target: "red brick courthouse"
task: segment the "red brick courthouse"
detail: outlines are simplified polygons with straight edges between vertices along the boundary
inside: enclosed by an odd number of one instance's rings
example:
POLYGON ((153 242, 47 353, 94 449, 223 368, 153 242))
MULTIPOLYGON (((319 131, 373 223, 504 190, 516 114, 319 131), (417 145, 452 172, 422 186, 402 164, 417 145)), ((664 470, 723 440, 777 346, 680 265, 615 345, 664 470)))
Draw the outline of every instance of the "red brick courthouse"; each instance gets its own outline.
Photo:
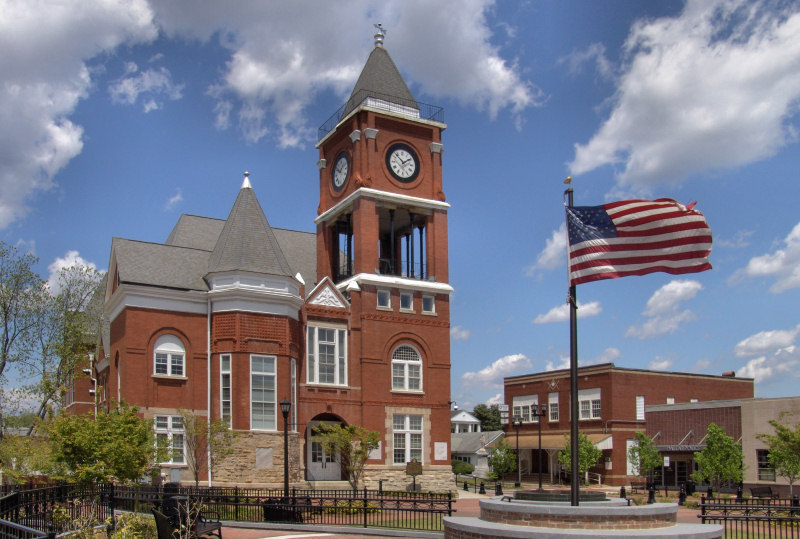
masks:
MULTIPOLYGON (((609 485, 627 485, 633 477, 627 457, 628 450, 638 430, 655 438, 656 445, 667 443, 678 445, 685 444, 685 430, 678 436, 666 427, 675 421, 671 415, 645 414, 645 407, 652 410, 655 405, 672 405, 731 399, 752 399, 754 395, 754 380, 727 375, 722 376, 619 368, 610 363, 579 368, 578 392, 579 432, 585 433, 594 444, 603 451, 601 463, 589 472, 609 485), (660 429, 650 425, 652 419, 660 423, 660 429)), ((542 451, 542 475, 556 483, 562 471, 556 455, 565 445, 565 435, 570 433, 570 384, 569 369, 505 378, 505 401, 511 408, 511 416, 521 416, 523 421, 518 431, 522 474, 538 474, 538 451, 542 451), (547 404, 547 413, 542 419, 542 441, 540 449, 538 439, 538 418, 531 412, 531 405, 547 404)), ((663 472, 670 485, 677 485, 686 481, 687 475, 693 471, 693 452, 688 450, 673 452, 670 463, 663 472)), ((704 412, 705 425, 715 420, 723 426, 736 425, 736 431, 727 434, 740 438, 738 423, 733 419, 704 412)), ((510 422, 506 428, 506 439, 515 448, 516 432, 510 422)), ((698 444, 705 434, 704 430, 692 434, 697 437, 690 442, 698 444)), ((668 456, 667 448, 662 446, 662 452, 668 456)), ((725 408, 714 406, 717 411, 725 408)))
MULTIPOLYGON (((171 441, 176 455, 161 467, 170 480, 191 480, 183 453, 184 435, 178 409, 225 420, 238 434, 235 453, 213 477, 214 484, 280 484, 283 477, 283 419, 278 405, 283 399, 291 401, 289 463, 291 482, 339 480, 344 476, 335 460, 309 439, 313 426, 324 422, 362 426, 380 433, 381 445, 369 459, 365 485, 372 487, 382 478, 385 488, 404 488, 410 481, 404 466, 414 458, 423 464, 423 474, 415 479, 426 490, 448 490, 452 485, 450 465, 450 374, 448 252, 447 209, 442 184, 442 110, 416 102, 381 42, 380 34, 348 101, 319 132, 319 203, 315 234, 272 228, 247 175, 238 194, 231 190, 231 210, 226 220, 183 214, 163 244, 113 238, 105 302, 111 322, 110 339, 104 342, 105 355, 94 364, 101 406, 120 400, 139 406, 146 417, 154 419, 156 432, 171 441)), ((266 189, 260 200, 269 201, 266 189)))

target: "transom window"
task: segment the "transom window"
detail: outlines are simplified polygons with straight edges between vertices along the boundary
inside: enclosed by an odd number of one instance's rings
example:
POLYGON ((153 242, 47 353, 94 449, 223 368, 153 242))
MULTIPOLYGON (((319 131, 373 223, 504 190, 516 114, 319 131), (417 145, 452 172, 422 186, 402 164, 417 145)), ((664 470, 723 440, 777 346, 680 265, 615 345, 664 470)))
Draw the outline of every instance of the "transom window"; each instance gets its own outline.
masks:
POLYGON ((422 391, 422 373, 421 369, 422 363, 419 352, 413 347, 409 345, 401 345, 395 349, 392 355, 392 389, 402 391, 422 391))
POLYGON ((422 464, 422 415, 393 414, 393 463, 403 465, 415 459, 422 464))
POLYGON ((347 385, 347 375, 346 330, 342 328, 337 328, 309 326, 307 330, 307 383, 315 384, 347 385))
POLYGON ((276 360, 275 356, 251 355, 251 430, 276 430, 276 425, 275 365, 276 360))
POLYGON ((163 335, 157 339, 154 348, 154 374, 158 375, 173 376, 185 376, 185 349, 181 340, 177 337, 173 335, 163 335))
POLYGON ((168 458, 162 464, 182 464, 185 462, 184 451, 184 431, 183 418, 179 416, 158 415, 154 417, 154 428, 156 435, 156 439, 159 446, 167 448, 169 452, 168 458))

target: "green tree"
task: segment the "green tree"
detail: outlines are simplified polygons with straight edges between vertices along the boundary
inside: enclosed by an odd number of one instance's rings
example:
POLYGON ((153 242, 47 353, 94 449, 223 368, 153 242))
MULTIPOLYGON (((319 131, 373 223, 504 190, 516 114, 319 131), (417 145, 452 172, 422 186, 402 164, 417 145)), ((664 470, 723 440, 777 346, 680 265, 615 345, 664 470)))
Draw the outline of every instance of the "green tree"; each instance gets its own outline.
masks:
POLYGON ((193 475, 196 487, 199 483, 199 477, 204 470, 208 469, 210 461, 212 477, 218 465, 234 452, 233 442, 236 435, 220 417, 209 422, 206 416, 200 416, 185 410, 178 410, 183 420, 184 432, 184 443, 186 450, 186 462, 193 475))
POLYGON ((505 439, 501 439, 497 445, 490 453, 488 459, 488 463, 492 470, 492 477, 495 479, 500 479, 506 474, 516 471, 517 467, 517 457, 516 453, 509 443, 505 439))
POLYGON ((67 389, 73 378, 83 368, 89 367, 88 352, 94 352, 103 321, 102 298, 98 295, 103 275, 91 267, 77 265, 60 270, 55 282, 48 284, 39 304, 36 314, 37 321, 27 337, 29 341, 29 354, 20 363, 23 373, 32 381, 23 388, 31 399, 38 402, 35 415, 42 420, 58 406, 60 398, 67 389))
POLYGON ((0 441, 0 468, 6 481, 17 484, 26 482, 34 475, 40 473, 49 475, 53 472, 52 461, 49 445, 46 439, 39 437, 20 436, 8 434, 0 441))
POLYGON ((696 481, 710 481, 717 490, 723 481, 728 481, 739 483, 743 480, 744 465, 741 444, 735 442, 732 437, 726 435, 724 429, 711 422, 707 429, 707 433, 705 438, 706 446, 702 451, 694 454, 695 460, 700 468, 691 475, 696 481))
POLYGON ((481 430, 485 432, 502 430, 501 417, 499 407, 495 404, 490 406, 485 404, 478 404, 474 409, 472 413, 481 423, 481 430))
POLYGON ((62 467, 65 478, 82 482, 104 482, 115 480, 125 484, 135 481, 142 477, 159 462, 164 460, 166 448, 157 446, 151 420, 142 419, 138 414, 138 408, 125 405, 106 411, 99 411, 96 421, 88 414, 83 415, 61 414, 54 419, 48 428, 54 462, 62 467))
POLYGON ((636 432, 634 444, 628 449, 628 458, 636 474, 652 483, 652 473, 655 468, 662 464, 663 460, 661 454, 656 448, 652 439, 643 432, 636 432))
MULTIPOLYGON (((602 455, 602 451, 593 444, 589 439, 586 434, 579 432, 578 441, 578 467, 580 475, 583 477, 590 468, 595 465, 602 455)), ((569 434, 565 434, 566 445, 558 454, 558 459, 567 469, 571 469, 571 440, 569 434)))
POLYGON ((452 470, 454 474, 461 475, 467 475, 471 474, 474 470, 474 466, 470 463, 462 460, 452 460, 451 465, 452 470))
MULTIPOLYGON (((38 320, 36 315, 41 309, 41 303, 45 293, 45 282, 30 268, 39 261, 32 254, 22 254, 14 247, 0 241, 0 378, 8 365, 27 355, 30 344, 30 335, 38 320)), ((0 439, 4 430, 2 403, 0 403, 0 439)))
POLYGON ((353 490, 357 489, 370 453, 380 446, 380 432, 369 430, 357 425, 321 424, 313 429, 314 434, 310 440, 320 443, 324 451, 329 455, 334 455, 341 467, 347 472, 348 480, 353 490))
POLYGON ((794 429, 788 425, 788 419, 792 414, 788 412, 783 412, 778 420, 773 419, 769 421, 774 430, 774 434, 764 433, 755 435, 769 447, 768 458, 770 463, 774 468, 777 474, 787 479, 790 487, 790 498, 793 494, 793 485, 800 475, 800 423, 795 424, 794 429))

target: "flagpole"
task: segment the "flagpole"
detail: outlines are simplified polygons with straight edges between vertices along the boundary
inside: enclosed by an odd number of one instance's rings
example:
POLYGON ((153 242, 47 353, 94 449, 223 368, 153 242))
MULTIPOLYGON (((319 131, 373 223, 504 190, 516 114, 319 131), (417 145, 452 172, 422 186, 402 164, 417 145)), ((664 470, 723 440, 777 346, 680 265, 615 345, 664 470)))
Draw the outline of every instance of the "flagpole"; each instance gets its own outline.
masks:
MULTIPOLYGON (((570 308, 570 424, 570 445, 571 479, 570 483, 571 491, 571 506, 579 506, 579 486, 580 482, 579 471, 579 450, 578 427, 579 408, 578 395, 578 363, 577 340, 577 309, 576 286, 570 284, 567 298, 570 308)), ((573 208, 573 189, 570 185, 565 192, 567 196, 567 203, 569 208, 573 208)), ((569 277, 569 261, 568 264, 568 283, 572 283, 569 277)))

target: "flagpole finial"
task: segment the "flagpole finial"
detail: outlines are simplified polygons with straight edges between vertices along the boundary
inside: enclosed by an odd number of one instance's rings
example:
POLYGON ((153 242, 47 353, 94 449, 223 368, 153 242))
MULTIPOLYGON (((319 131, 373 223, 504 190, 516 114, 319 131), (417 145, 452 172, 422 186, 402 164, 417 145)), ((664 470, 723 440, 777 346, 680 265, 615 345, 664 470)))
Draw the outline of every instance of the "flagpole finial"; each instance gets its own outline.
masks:
POLYGON ((571 184, 572 180, 572 178, 571 176, 567 176, 567 178, 562 182, 565 184, 571 184))

